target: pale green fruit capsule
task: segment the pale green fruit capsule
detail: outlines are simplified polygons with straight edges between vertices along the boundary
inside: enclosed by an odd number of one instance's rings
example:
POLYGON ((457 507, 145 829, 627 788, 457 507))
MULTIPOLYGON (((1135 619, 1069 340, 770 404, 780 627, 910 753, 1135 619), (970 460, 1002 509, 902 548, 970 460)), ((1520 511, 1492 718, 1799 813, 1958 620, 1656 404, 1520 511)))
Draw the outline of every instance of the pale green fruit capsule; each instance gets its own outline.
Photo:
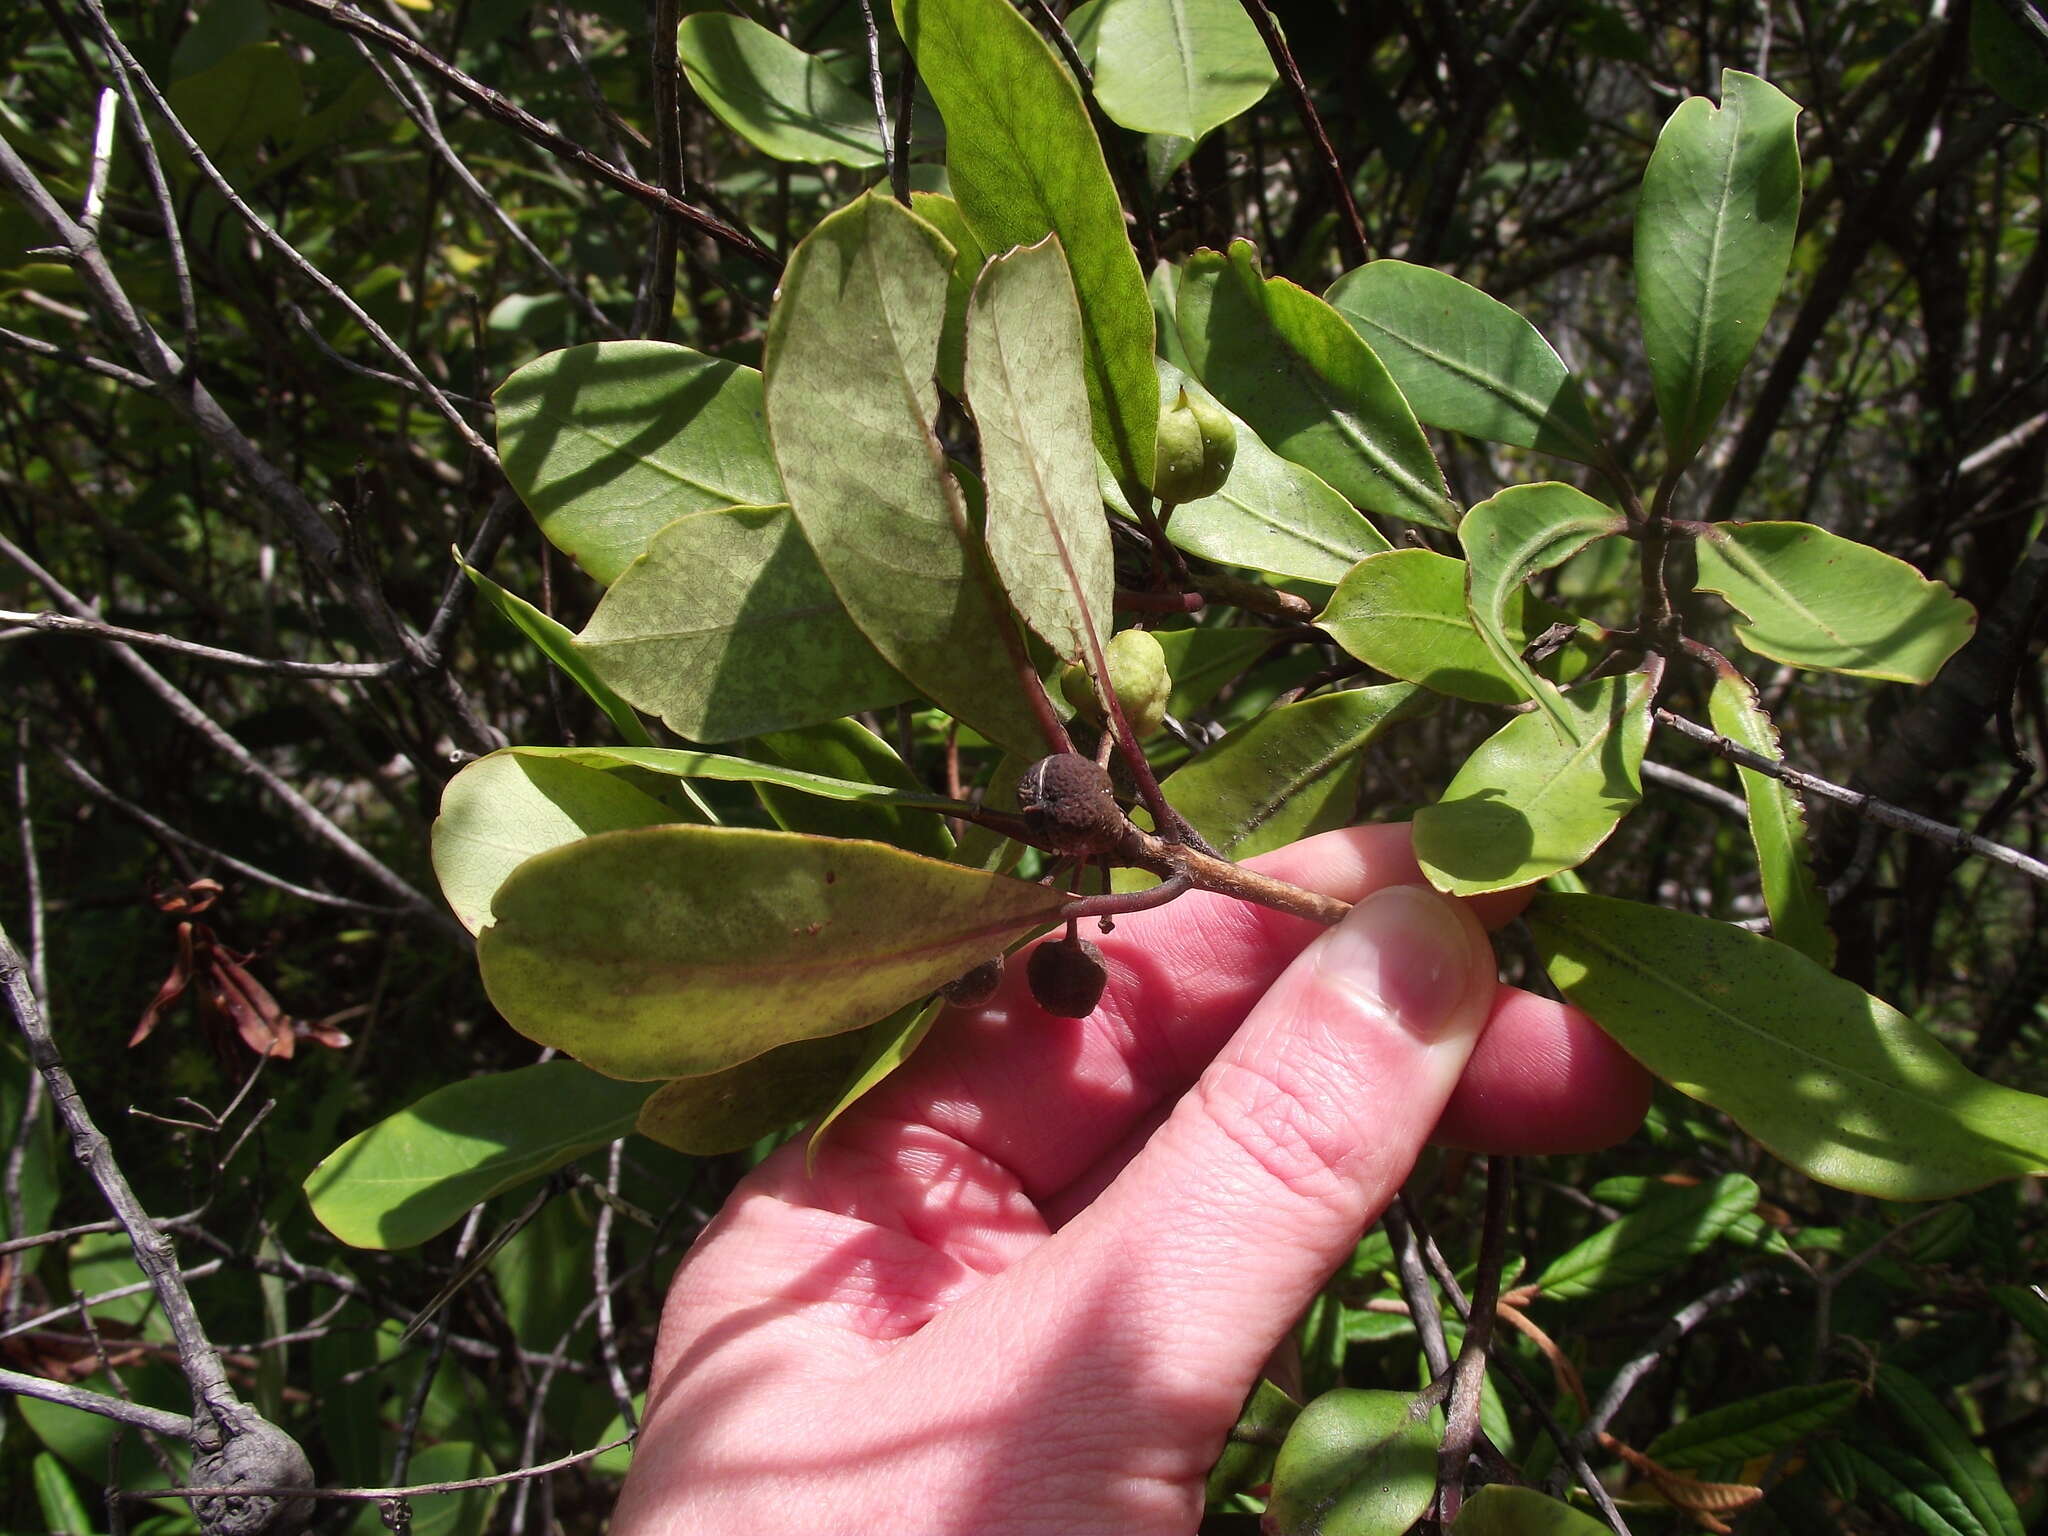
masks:
POLYGON ((1175 400, 1161 408, 1157 429, 1153 491, 1162 503, 1175 504, 1197 500, 1215 493, 1226 482, 1236 454, 1237 438, 1235 423, 1220 407, 1181 388, 1175 400))
MULTIPOLYGON (((1151 632, 1133 629, 1116 634, 1104 649, 1109 679, 1127 721, 1140 740, 1156 731, 1165 717, 1172 684, 1163 649, 1151 632)), ((1101 725, 1101 717, 1087 673, 1078 663, 1067 667, 1061 675, 1061 690, 1069 702, 1087 718, 1101 725)))

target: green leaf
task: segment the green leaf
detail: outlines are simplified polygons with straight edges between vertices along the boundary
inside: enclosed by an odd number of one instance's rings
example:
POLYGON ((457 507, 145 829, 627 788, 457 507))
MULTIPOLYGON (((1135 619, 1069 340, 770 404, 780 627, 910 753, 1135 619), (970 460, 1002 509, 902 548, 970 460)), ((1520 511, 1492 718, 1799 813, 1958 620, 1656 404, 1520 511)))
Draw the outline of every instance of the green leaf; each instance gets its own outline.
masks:
POLYGON ((1756 1183, 1741 1174, 1728 1174, 1710 1183, 1688 1187, 1662 1186, 1639 1207, 1591 1235, 1547 1266, 1535 1280, 1545 1296, 1559 1300, 1576 1300, 1606 1292, 1646 1286, 1709 1247, 1723 1230, 1754 1208, 1760 1195, 1756 1183))
MULTIPOLYGON (((1316 621, 1346 652, 1382 672, 1450 696, 1490 704, 1517 704, 1526 696, 1521 686, 1499 666, 1472 620, 1466 599, 1466 563, 1428 550, 1404 549, 1369 556, 1347 572, 1316 621)), ((1519 658, 1531 638, 1560 623, 1577 625, 1571 615, 1537 599, 1524 587, 1514 588, 1504 610, 1504 640, 1519 658)), ((1583 671, 1589 659, 1584 648, 1570 643, 1559 655, 1558 671, 1567 678, 1583 671)))
POLYGON ((497 442, 506 476, 552 541, 600 583, 611 583, 662 528, 686 513, 720 507, 773 505, 785 500, 762 420, 762 381, 757 371, 679 346, 649 341, 615 341, 583 345, 545 355, 515 372, 495 393, 497 442))
POLYGON ((1988 1536, 2025 1536, 2025 1526, 1995 1466, 1969 1433, 1914 1374, 1883 1362, 1877 1368, 1875 1383, 1878 1399, 1910 1429, 1927 1459, 1988 1536))
POLYGON ((394 1249, 417 1245, 457 1222, 476 1204, 556 1169, 629 1133, 649 1088, 604 1077, 573 1062, 558 1060, 462 1081, 440 1089, 346 1141, 311 1171, 303 1185, 314 1214, 338 1240, 359 1248, 394 1249))
POLYGON ((473 934, 489 925, 491 899, 506 877, 529 856, 598 832, 669 823, 680 819, 675 811, 618 776, 577 762, 502 749, 465 766, 446 786, 431 836, 431 858, 444 895, 459 921, 473 934))
POLYGON ((938 230, 952 247, 954 254, 949 277, 945 323, 941 335, 937 376, 942 387, 957 397, 964 394, 964 355, 966 314, 972 291, 989 257, 953 198, 938 193, 912 191, 911 211, 938 230))
POLYGON ((1248 422, 1269 447, 1318 476, 1359 508, 1445 529, 1455 527, 1459 514, 1421 429, 1387 370, 1346 319, 1321 299, 1282 278, 1262 279, 1254 246, 1240 239, 1227 254, 1199 250, 1186 263, 1178 295, 1177 318, 1182 344, 1197 376, 1224 405, 1248 422))
POLYGON ((1131 494, 1150 484, 1159 396, 1153 371, 1154 319, 1116 191, 1077 86, 1051 48, 1006 0, 894 0, 898 28, 945 123, 948 173, 952 194, 984 249, 996 253, 1059 234, 1081 308, 1094 441, 1131 494))
POLYGON ((1227 1439, 1224 1450, 1207 1477, 1206 1500, 1212 1505, 1270 1480, 1279 1447, 1302 1410, 1300 1404, 1263 1375, 1255 1385, 1227 1439))
POLYGON ((1276 848, 1315 832, 1351 823, 1365 751, 1387 726, 1414 715, 1426 701, 1410 684, 1395 684, 1336 692, 1269 709, 1221 739, 1163 781, 1166 798, 1225 856, 1234 860, 1276 848))
POLYGON ((1499 669, 1517 682, 1525 696, 1535 701, 1566 741, 1580 742, 1577 723, 1555 688, 1525 661, 1510 629, 1509 610, 1526 580, 1565 561, 1596 540, 1621 532, 1627 524, 1622 514, 1564 483, 1548 482, 1507 488, 1470 509, 1458 532, 1466 553, 1468 604, 1475 627, 1499 669))
POLYGON ((1267 50, 1245 11, 1232 0, 1102 0, 1094 20, 1094 93, 1105 114, 1122 126, 1144 134, 1168 134, 1195 141, 1259 101, 1278 77, 1267 50))
POLYGON ((636 1127, 643 1136, 690 1156, 709 1156, 738 1151, 809 1116, 827 1104, 876 1031, 885 1028, 886 1023, 817 1039, 797 1040, 720 1071, 671 1081, 656 1088, 641 1107, 636 1127))
POLYGON ((1610 1527, 1535 1489, 1492 1484, 1482 1488, 1465 1502, 1450 1529, 1454 1536, 1604 1536, 1610 1527))
POLYGON ((875 111, 870 98, 851 89, 824 63, 756 22, 722 12, 704 11, 684 17, 677 31, 678 60, 692 88, 723 122, 759 150, 780 161, 839 164, 859 169, 880 166, 884 157, 875 111))
MULTIPOLYGON (((1169 537, 1178 548, 1219 563, 1327 584, 1337 582, 1359 559, 1391 549, 1383 534, 1349 502, 1309 470, 1273 452, 1243 420, 1231 416, 1237 431, 1237 453, 1225 484, 1212 495, 1174 506, 1168 526, 1169 537)), ((1213 401, 1201 384, 1162 359, 1157 362, 1162 397, 1171 399, 1180 388, 1213 401)), ((1104 498, 1128 516, 1129 508, 1105 481, 1104 498)))
POLYGON ((45 1529, 60 1536, 92 1536, 95 1526, 68 1472, 57 1458, 45 1451, 35 1453, 32 1463, 32 1480, 45 1529))
POLYGON ((925 1039, 947 1004, 941 995, 919 1005, 906 1006, 857 1037, 863 1048, 838 1075, 836 1098, 829 1088, 819 1101, 831 1105, 809 1134, 806 1153, 807 1171, 813 1169, 822 1141, 830 1127, 852 1106, 906 1062, 925 1039))
POLYGON ((1351 322, 1387 368, 1419 420, 1431 426, 1592 464, 1600 458, 1600 439, 1579 386, 1550 344, 1521 314, 1451 275, 1397 260, 1379 260, 1345 274, 1327 291, 1328 302, 1351 322))
POLYGON ((2032 1288, 2018 1285, 1995 1285, 1988 1288, 1990 1296, 2017 1321, 2040 1346, 2048 1347, 2048 1302, 2032 1288))
POLYGON ((1577 866, 1592 855, 1640 798, 1640 767, 1649 732, 1651 684, 1644 673, 1601 678, 1559 698, 1572 723, 1573 740, 1562 740, 1541 715, 1520 715, 1484 743, 1467 759, 1437 804, 1419 809, 1413 822, 1416 852, 1426 874, 1437 888, 1459 896, 1522 886, 1577 866))
POLYGON ((565 761, 593 769, 629 767, 681 779, 699 778, 779 787, 814 796, 876 808, 900 808, 953 813, 969 808, 965 803, 919 788, 900 788, 860 779, 844 778, 737 757, 678 749, 589 747, 517 747, 502 750, 523 759, 565 761))
POLYGON ((596 675, 587 658, 576 650, 574 633, 529 602, 508 591, 462 559, 457 550, 457 564, 492 609, 521 632, 555 665, 601 708, 628 745, 652 745, 652 740, 637 713, 596 675))
POLYGON ((718 509, 683 516, 659 531, 615 580, 575 643, 576 653, 596 678, 688 739, 717 742, 814 723, 903 701, 915 692, 855 626, 786 506, 718 509))
POLYGON ((1400 1536, 1425 1512, 1436 1491, 1437 1453, 1442 1434, 1440 1414, 1415 1412, 1414 1398, 1400 1392, 1340 1388, 1320 1395, 1303 1409, 1288 1433, 1274 1466, 1271 1493, 1261 1528, 1272 1536, 1400 1536))
POLYGON ((1718 593, 1745 616, 1736 636, 1750 651, 1797 666, 1907 683, 1928 683, 1975 631, 1976 611, 1940 581, 1929 579, 1903 560, 1803 522, 1756 522, 1712 525, 1698 540, 1697 590, 1718 593))
POLYGON ((1852 1494, 1861 1495, 1861 1502, 1880 1499, 1925 1536, 1989 1536, 1935 1470, 1923 1462, 1882 1442, 1872 1441, 1862 1446, 1824 1441, 1815 1446, 1816 1453, 1825 1452, 1824 1468, 1836 1478, 1848 1481, 1852 1494))
MULTIPOLYGON (((1833 965, 1834 937, 1828 925, 1828 906, 1812 871, 1804 807, 1797 793, 1783 782, 1747 768, 1737 768, 1749 813, 1750 832, 1757 854, 1772 937, 1795 948, 1824 968, 1833 965)), ((1712 727, 1723 736, 1775 762, 1783 762, 1776 726, 1763 708, 1751 683, 1726 664, 1717 668, 1708 702, 1712 727)))
MULTIPOLYGON (((213 66, 174 83, 166 93, 171 106, 206 155, 220 165, 230 166, 253 157, 267 138, 284 138, 303 115, 305 96, 297 54, 280 42, 260 41, 236 49, 213 66)), ((171 162, 194 174, 181 154, 171 162)))
POLYGON ((865 1025, 954 978, 1055 914, 1065 893, 870 843, 733 828, 662 827, 589 838, 526 861, 500 889, 478 950, 486 991, 514 1028, 615 1075, 639 1078, 697 1077, 738 1063, 792 1040, 825 1036, 865 1025))
POLYGON ((1056 235, 990 261, 975 289, 967 315, 965 378, 968 401, 978 429, 987 506, 987 551, 1013 606, 1064 662, 1086 659, 1090 673, 1113 627, 1114 562, 1101 497, 1097 491, 1079 312, 1069 271, 1056 235))
POLYGON ((1856 1382, 1836 1381, 1788 1387, 1695 1414, 1662 1433, 1645 1450, 1649 1457, 1667 1468, 1705 1473, 1718 1466, 1773 1455, 1840 1417, 1856 1405, 1862 1394, 1856 1382))
MULTIPOLYGON (((777 824, 785 830, 884 842, 933 857, 950 858, 955 842, 942 817, 885 802, 829 799, 757 778, 757 792, 777 824)), ((883 788, 921 795, 930 793, 887 743, 854 719, 828 721, 802 730, 771 733, 751 743, 757 754, 782 767, 852 783, 868 782, 883 788)))
POLYGON ((2000 99, 2020 113, 2037 116, 2048 111, 2048 62, 2037 39, 2000 5, 1995 1, 1972 8, 1969 14, 1970 38, 1974 66, 1980 78, 2000 99))
MULTIPOLYGON (((413 1496, 409 1536, 483 1536, 506 1485, 502 1483, 456 1492, 413 1496)), ((421 1483, 457 1482, 494 1476, 498 1470, 483 1446, 455 1439, 420 1448, 408 1464, 407 1479, 421 1483)), ((365 1503, 348 1529, 348 1536, 381 1536, 386 1529, 377 1504, 365 1503)))
POLYGON ((1261 627, 1199 628, 1153 631, 1165 657, 1172 684, 1168 708, 1172 717, 1183 719, 1203 712, 1224 688, 1276 644, 1275 632, 1261 627))
POLYGON ((1824 1184, 1894 1200, 1941 1199, 2048 1166, 2048 1100, 1997 1085, 1968 1071, 1935 1037, 1904 1015, 1783 944, 1706 918, 1623 900, 1540 894, 1526 916, 1553 980, 1653 1073, 1689 1096, 1718 1107, 1778 1157, 1824 1184))
POLYGON ((1730 394, 1776 303, 1795 241, 1802 189, 1795 122, 1801 108, 1768 83, 1741 71, 1725 69, 1720 107, 1699 96, 1685 101, 1666 122, 1645 172, 1635 222, 1635 266, 1640 320, 1673 470, 1694 458, 1730 394))
POLYGON ((800 243, 785 271, 766 337, 766 405, 772 441, 797 521, 848 614, 882 656, 933 702, 1006 747, 1039 748, 1039 733, 1011 669, 1001 627, 1013 622, 994 585, 958 485, 948 471, 933 425, 938 405, 934 376, 952 254, 940 235, 887 197, 871 193, 829 216, 800 243))

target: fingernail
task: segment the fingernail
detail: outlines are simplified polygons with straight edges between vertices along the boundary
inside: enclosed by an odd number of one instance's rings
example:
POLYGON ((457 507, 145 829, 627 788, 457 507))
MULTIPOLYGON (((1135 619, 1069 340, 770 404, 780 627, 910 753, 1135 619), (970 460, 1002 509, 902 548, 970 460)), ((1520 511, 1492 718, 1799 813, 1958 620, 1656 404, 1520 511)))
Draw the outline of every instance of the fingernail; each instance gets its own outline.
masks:
POLYGON ((1435 1038, 1452 1019, 1472 982, 1473 950, 1465 927, 1449 899, 1416 885, 1384 888, 1358 903, 1342 922, 1319 941, 1316 964, 1319 971, 1378 1005, 1384 1012, 1423 1039, 1435 1038))

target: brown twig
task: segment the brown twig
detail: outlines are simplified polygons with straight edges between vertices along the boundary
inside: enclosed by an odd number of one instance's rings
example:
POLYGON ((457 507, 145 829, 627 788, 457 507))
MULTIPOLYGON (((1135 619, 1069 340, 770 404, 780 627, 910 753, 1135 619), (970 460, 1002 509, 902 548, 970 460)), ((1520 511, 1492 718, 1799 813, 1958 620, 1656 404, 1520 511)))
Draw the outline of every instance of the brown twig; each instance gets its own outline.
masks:
POLYGON ((1319 159, 1339 208, 1338 231, 1349 266, 1358 266, 1370 259, 1369 242, 1346 175, 1284 37, 1265 0, 1242 0, 1290 91, 1298 111, 1315 144, 1319 159))
POLYGON ((1452 1372, 1444 1438, 1439 1452, 1439 1517, 1446 1525, 1455 1520, 1462 1504, 1465 1467, 1480 1436, 1480 1408, 1493 1322, 1499 1295, 1513 1178, 1513 1160, 1494 1154, 1487 1159, 1486 1203, 1477 1266, 1477 1287, 1467 1319, 1465 1337, 1452 1372))

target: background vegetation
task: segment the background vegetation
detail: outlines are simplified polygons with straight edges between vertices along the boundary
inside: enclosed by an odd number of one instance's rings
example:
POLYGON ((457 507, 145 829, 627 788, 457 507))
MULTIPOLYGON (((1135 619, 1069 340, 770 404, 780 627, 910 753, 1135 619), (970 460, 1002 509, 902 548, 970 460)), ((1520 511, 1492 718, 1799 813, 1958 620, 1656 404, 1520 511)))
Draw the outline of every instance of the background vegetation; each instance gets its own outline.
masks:
MULTIPOLYGON (((611 725, 458 573, 449 549, 577 629, 599 589, 540 540, 493 453, 491 393, 521 363, 575 341, 644 335, 754 365, 782 258, 823 215, 886 176, 871 113, 846 119, 837 163, 735 135, 675 68, 676 1, 563 6, 470 0, 366 13, 325 0, 114 6, 46 0, 0 19, 0 658, 15 747, 4 917, 81 1089, 143 1205, 168 1228, 236 1390, 305 1444, 324 1487, 394 1486, 531 1465, 617 1438, 643 1381, 666 1273, 748 1158, 686 1159, 637 1137, 485 1206, 449 1235, 396 1252, 345 1248, 310 1217, 300 1181, 341 1139, 445 1083, 535 1059, 491 1011, 427 868, 428 824, 456 767, 504 742, 611 742, 611 725), (180 639, 184 650, 49 627, 48 612, 180 639), (155 1013, 167 975, 193 984, 155 1013)), ((2040 857, 2047 716, 2038 661, 2048 437, 2048 57, 2022 3, 1456 3, 1275 5, 1330 148, 1323 152, 1286 80, 1194 147, 1097 120, 1147 264, 1251 236, 1269 270, 1318 291, 1370 253, 1447 269, 1535 319, 1636 457, 1657 423, 1630 316, 1633 197, 1659 126, 1685 94, 1717 95, 1723 66, 1763 74, 1798 102, 1807 193, 1788 291, 1690 490, 1688 516, 1810 519, 1946 578, 1984 616, 1979 640, 1927 691, 1781 671, 1765 688, 1793 763, 2040 857)), ((1614 1153, 1526 1166, 1512 1217, 1515 1247, 1548 1261, 1672 1180, 1757 1179, 1766 1203, 1705 1246, 1658 1249, 1626 1287, 1542 1303, 1535 1315, 1598 1398, 1623 1383, 1605 1428, 1669 1466, 1771 1490, 1741 1529, 2003 1530, 1986 1475, 2033 1521, 2048 1507, 2040 1189, 2031 1181, 1920 1209, 1844 1195, 1790 1175, 1711 1114, 1673 1095, 1614 1153), (1701 1412, 1793 1388, 1761 1450, 1659 1439, 1701 1412)), ((1815 820, 1843 973, 1936 1026, 1977 1071, 2047 1092, 2043 888, 1998 865, 1833 812, 1815 820)), ((96 1191, 71 1163, 20 1052, 0 1083, 7 1233, 0 1365, 184 1409, 171 1333, 146 1296, 96 1191)), ((1728 917, 1762 911, 1726 767, 1660 734, 1645 806, 1584 873, 1595 890, 1728 917)), ((103 1506, 100 1490, 169 1476, 135 1431, 17 1398, 0 1438, 0 1523, 11 1529, 191 1529, 182 1504, 103 1506)), ((1413 1380, 1417 1348, 1378 1233, 1306 1325, 1307 1386, 1413 1380)), ((415 1529, 598 1530, 616 1485, 617 1452, 548 1477, 415 1501, 415 1529)), ((1462 715, 1405 730, 1366 765, 1356 813, 1390 819, 1431 801, 1478 736, 1462 715)), ((738 8, 821 60, 865 113, 869 36, 854 0, 738 8)), ((1280 613, 1270 660, 1182 723, 1197 743, 1342 660, 1280 613)), ((1460 1159, 1419 1169, 1409 1205, 1457 1266, 1477 1235, 1460 1159)), ((1438 452, 1461 502, 1529 474, 1513 452, 1442 437, 1438 452)), ((1701 1499, 1637 1475, 1623 1506, 1636 1530, 1684 1529, 1701 1499)), ((1487 1432, 1539 1481, 1548 1442, 1531 1408, 1507 1392, 1487 1432)), ((1635 599, 1583 560, 1553 579, 1579 612, 1625 624, 1635 599)), ((875 721, 927 785, 946 788, 944 734, 912 716, 875 721)), ((1539 1345, 1519 1334, 1503 1350, 1547 1410, 1576 1412, 1539 1345)), ((915 112, 911 184, 939 186, 938 118, 915 112)), ((904 56, 878 16, 883 100, 896 105, 904 56)), ((761 819, 745 785, 718 785, 722 811, 761 819)), ((335 1504, 318 1520, 375 1529, 372 1509, 335 1504)))

